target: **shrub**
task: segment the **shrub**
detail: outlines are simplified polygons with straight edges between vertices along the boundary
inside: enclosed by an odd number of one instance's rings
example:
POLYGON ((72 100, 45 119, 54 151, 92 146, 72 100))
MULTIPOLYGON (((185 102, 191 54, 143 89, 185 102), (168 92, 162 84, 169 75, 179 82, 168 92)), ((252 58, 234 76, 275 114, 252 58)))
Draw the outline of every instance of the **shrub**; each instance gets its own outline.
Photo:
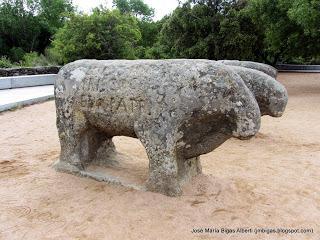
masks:
POLYGON ((11 62, 6 56, 2 56, 0 59, 0 68, 8 68, 13 67, 13 64, 11 62))
POLYGON ((118 10, 114 10, 96 9, 92 15, 73 15, 63 28, 61 28, 55 36, 53 43, 53 52, 60 57, 62 62, 66 63, 84 58, 91 59, 136 59, 135 48, 141 38, 141 34, 137 22, 136 18, 129 15, 121 15, 118 10))
POLYGON ((25 52, 22 48, 18 47, 14 47, 10 49, 10 59, 14 62, 18 62, 22 59, 25 54, 25 52))
POLYGON ((23 56, 23 60, 21 63, 22 66, 29 67, 43 66, 56 65, 51 62, 50 61, 46 56, 42 55, 43 54, 38 55, 38 53, 34 52, 29 52, 31 53, 27 53, 23 56))

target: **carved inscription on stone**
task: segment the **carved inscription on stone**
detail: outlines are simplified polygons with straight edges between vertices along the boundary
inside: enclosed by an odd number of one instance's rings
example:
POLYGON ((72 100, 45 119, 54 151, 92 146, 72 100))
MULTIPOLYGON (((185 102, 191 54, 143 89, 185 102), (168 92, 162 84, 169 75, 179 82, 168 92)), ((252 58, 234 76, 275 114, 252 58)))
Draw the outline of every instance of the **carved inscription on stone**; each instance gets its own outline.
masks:
POLYGON ((93 109, 98 112, 109 112, 109 111, 114 113, 118 112, 135 113, 140 113, 142 110, 144 106, 145 101, 143 99, 139 98, 135 98, 131 97, 127 98, 121 97, 92 97, 91 95, 85 96, 87 95, 82 95, 81 100, 82 108, 84 108, 88 107, 91 109, 93 109))

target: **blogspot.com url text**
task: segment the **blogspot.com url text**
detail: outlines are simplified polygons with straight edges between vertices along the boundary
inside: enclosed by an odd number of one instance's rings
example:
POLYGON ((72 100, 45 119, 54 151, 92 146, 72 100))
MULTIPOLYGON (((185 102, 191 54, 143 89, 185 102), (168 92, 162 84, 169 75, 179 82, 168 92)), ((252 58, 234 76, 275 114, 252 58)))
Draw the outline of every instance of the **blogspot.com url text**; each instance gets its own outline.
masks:
POLYGON ((209 227, 205 228, 199 227, 201 228, 194 228, 190 231, 194 234, 228 234, 226 235, 233 234, 267 234, 265 235, 274 234, 313 234, 314 232, 313 228, 280 228, 282 227, 276 228, 225 228, 219 228, 209 227))

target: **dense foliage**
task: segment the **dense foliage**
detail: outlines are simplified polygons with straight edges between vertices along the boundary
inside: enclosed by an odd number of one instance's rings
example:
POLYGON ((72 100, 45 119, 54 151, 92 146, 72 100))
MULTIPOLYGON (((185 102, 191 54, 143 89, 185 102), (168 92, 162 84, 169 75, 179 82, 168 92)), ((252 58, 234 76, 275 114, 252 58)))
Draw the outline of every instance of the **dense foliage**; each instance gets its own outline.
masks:
POLYGON ((137 58, 147 58, 147 52, 153 45, 156 42, 158 34, 161 29, 161 24, 152 21, 152 17, 154 16, 154 9, 150 7, 141 0, 113 0, 113 4, 122 14, 126 15, 130 15, 136 17, 141 35, 141 38, 137 45, 135 50, 135 54, 137 58))
POLYGON ((111 59, 162 58, 193 58, 253 60, 272 64, 281 63, 320 63, 320 0, 183 0, 172 14, 158 21, 153 21, 154 10, 141 0, 113 0, 114 9, 110 10, 100 7, 95 9, 89 14, 77 13, 70 0, 0 0, 0 66, 11 66, 13 62, 29 66, 36 65, 46 65, 55 62, 62 64, 81 58, 111 59))
POLYGON ((320 62, 320 0, 250 0, 247 10, 256 26, 264 33, 263 49, 268 61, 273 63, 282 62, 313 63, 320 62))
POLYGON ((113 0, 113 5, 123 14, 132 14, 136 17, 138 17, 143 20, 151 20, 154 15, 154 10, 155 9, 151 8, 141 0, 113 0))
POLYGON ((194 0, 188 2, 177 8, 164 24, 159 37, 161 47, 169 57, 180 58, 195 58, 218 59, 244 59, 261 60, 258 51, 260 42, 259 39, 260 34, 251 20, 243 10, 245 4, 238 1, 212 1, 194 0))
POLYGON ((23 59, 23 56, 27 53, 34 51, 40 53, 44 53, 46 48, 50 43, 52 37, 58 29, 62 27, 67 18, 66 17, 68 13, 73 11, 73 7, 68 0, 2 0, 0 3, 0 55, 9 57, 13 61, 17 62, 23 59))
POLYGON ((71 17, 70 21, 67 22, 63 28, 59 30, 53 42, 53 49, 61 58, 60 62, 65 63, 83 58, 108 59, 124 58, 131 59, 136 58, 134 49, 141 38, 141 34, 139 30, 138 24, 136 19, 129 15, 123 15, 117 10, 112 11, 103 9, 97 9, 90 15, 80 15, 76 14, 71 17))

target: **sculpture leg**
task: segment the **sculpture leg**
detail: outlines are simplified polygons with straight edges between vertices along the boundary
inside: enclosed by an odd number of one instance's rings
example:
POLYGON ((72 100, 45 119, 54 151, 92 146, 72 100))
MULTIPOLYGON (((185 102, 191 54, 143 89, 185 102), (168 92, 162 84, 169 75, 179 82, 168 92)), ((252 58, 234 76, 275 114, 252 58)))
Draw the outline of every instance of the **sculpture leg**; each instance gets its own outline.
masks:
POLYGON ((169 196, 178 196, 182 194, 182 185, 188 182, 196 175, 201 174, 202 170, 199 157, 192 158, 186 160, 178 156, 173 152, 162 152, 158 150, 154 151, 147 150, 150 163, 149 164, 149 177, 147 183, 147 189, 151 191, 158 192, 165 194, 169 196))
POLYGON ((116 166, 119 164, 115 159, 114 157, 116 153, 116 149, 114 144, 111 138, 104 136, 97 144, 98 148, 96 149, 96 153, 93 159, 93 163, 100 166, 107 166, 105 167, 112 166, 116 166))
POLYGON ((202 169, 200 161, 200 157, 193 157, 195 158, 186 159, 182 158, 178 158, 178 171, 180 184, 183 184, 188 182, 195 176, 202 173, 202 169))
POLYGON ((104 134, 89 125, 84 115, 80 112, 67 112, 67 114, 63 108, 63 110, 58 108, 57 115, 57 125, 59 134, 61 149, 60 158, 59 162, 54 165, 57 170, 71 172, 78 172, 86 167, 90 163, 98 158, 102 159, 103 155, 100 153, 105 151, 105 152, 109 153, 115 150, 111 139, 104 134))
MULTIPOLYGON (((92 161, 97 161, 97 157, 100 150, 104 142, 108 142, 109 140, 105 135, 105 134, 98 130, 94 128, 88 128, 82 135, 80 139, 80 143, 81 149, 80 158, 83 165, 85 166, 89 165, 92 161)), ((111 140, 110 138, 110 142, 112 142, 111 140)))
POLYGON ((179 179, 178 170, 177 159, 175 154, 169 152, 165 153, 160 151, 147 150, 149 159, 149 177, 146 186, 149 191, 158 192, 170 196, 178 196, 182 194, 182 191, 179 179))
POLYGON ((185 159, 182 155, 178 153, 176 144, 179 134, 176 134, 176 128, 173 123, 168 120, 167 122, 168 126, 153 123, 153 122, 135 125, 135 131, 138 137, 144 146, 147 152, 149 160, 149 177, 146 184, 147 189, 154 192, 158 192, 170 196, 178 196, 182 194, 182 185, 193 177, 201 173, 201 165, 198 156, 190 159, 185 159), (166 131, 162 131, 164 127, 166 127, 166 131))
POLYGON ((77 172, 84 168, 81 157, 81 138, 83 134, 87 129, 87 122, 83 114, 72 110, 72 104, 66 99, 55 99, 58 101, 57 108, 57 125, 59 136, 60 143, 61 147, 60 159, 55 165, 56 170, 72 172, 77 172))
MULTIPOLYGON (((149 160, 149 176, 147 181, 146 186, 149 191, 158 192, 170 196, 178 196, 182 194, 182 190, 180 185, 178 172, 177 155, 175 149, 175 137, 173 133, 170 134, 170 130, 168 126, 167 130, 164 137, 162 128, 159 125, 152 122, 145 122, 141 125, 137 124, 135 126, 135 131, 139 139, 145 147, 149 160)), ((175 129, 172 125, 168 124, 174 129, 175 129)))
MULTIPOLYGON (((115 148, 111 138, 109 138, 103 133, 93 128, 83 129, 79 134, 75 132, 66 134, 67 136, 60 137, 61 148, 60 161, 61 168, 63 163, 70 165, 72 165, 68 167, 75 167, 77 169, 82 170, 91 163, 93 162, 97 164, 102 165, 107 163, 111 154, 115 152, 115 148)), ((63 170, 58 168, 57 166, 58 170, 63 170)))

